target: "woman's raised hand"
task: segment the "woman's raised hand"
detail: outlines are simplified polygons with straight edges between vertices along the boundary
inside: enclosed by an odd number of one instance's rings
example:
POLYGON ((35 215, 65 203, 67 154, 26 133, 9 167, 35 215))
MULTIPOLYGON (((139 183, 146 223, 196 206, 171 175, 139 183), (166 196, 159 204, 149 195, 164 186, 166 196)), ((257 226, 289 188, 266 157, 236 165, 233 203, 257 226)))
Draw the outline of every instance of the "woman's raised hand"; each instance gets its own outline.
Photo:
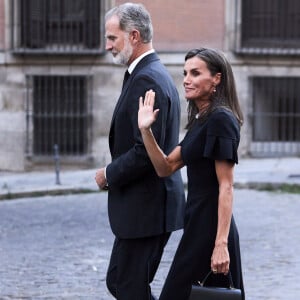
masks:
POLYGON ((153 110, 154 106, 155 98, 155 92, 152 90, 150 90, 146 92, 144 100, 143 101, 143 97, 140 97, 139 102, 138 121, 138 125, 140 130, 145 129, 149 129, 156 119, 159 111, 159 109, 153 110))

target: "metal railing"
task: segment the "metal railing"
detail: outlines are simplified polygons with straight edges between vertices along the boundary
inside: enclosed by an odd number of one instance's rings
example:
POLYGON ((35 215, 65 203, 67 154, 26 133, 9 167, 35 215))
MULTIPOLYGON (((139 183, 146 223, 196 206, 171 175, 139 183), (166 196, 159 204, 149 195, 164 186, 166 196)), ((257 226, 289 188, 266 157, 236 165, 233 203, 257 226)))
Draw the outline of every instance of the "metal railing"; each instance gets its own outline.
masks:
POLYGON ((91 148, 92 128, 91 123, 92 119, 91 82, 91 78, 84 76, 27 76, 27 98, 26 105, 27 127, 26 151, 28 156, 35 157, 46 156, 51 157, 53 154, 53 149, 54 145, 59 146, 60 156, 84 156, 90 154, 91 148))
POLYGON ((236 14, 240 20, 241 27, 238 36, 239 40, 236 52, 240 54, 259 54, 263 55, 267 54, 274 55, 300 55, 300 29, 299 25, 300 15, 300 0, 239 0, 241 5, 239 5, 240 11, 236 14))
POLYGON ((296 155, 300 155, 300 77, 252 77, 253 103, 253 112, 252 121, 253 135, 252 152, 263 154, 271 153, 296 155))
POLYGON ((12 0, 12 47, 14 53, 43 54, 47 53, 51 54, 98 54, 102 52, 103 48, 102 42, 101 21, 103 13, 102 5, 103 1, 95 0, 12 0))

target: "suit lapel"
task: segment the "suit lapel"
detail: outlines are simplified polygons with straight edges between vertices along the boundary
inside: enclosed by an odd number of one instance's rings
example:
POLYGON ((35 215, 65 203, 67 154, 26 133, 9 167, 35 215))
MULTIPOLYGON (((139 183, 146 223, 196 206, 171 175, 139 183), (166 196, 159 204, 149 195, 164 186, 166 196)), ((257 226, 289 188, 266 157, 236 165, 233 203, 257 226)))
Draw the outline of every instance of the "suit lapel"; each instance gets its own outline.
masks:
MULTIPOLYGON (((111 122, 110 129, 109 137, 113 136, 113 127, 116 115, 119 109, 121 104, 125 98, 126 97, 124 97, 129 87, 131 82, 139 71, 149 64, 151 62, 159 59, 158 55, 155 53, 151 53, 143 58, 137 65, 134 69, 132 73, 123 85, 122 90, 114 110, 111 122)), ((112 141, 110 137, 109 141, 109 145, 112 153, 112 141)))
POLYGON ((112 118, 112 120, 111 124, 113 124, 116 114, 120 106, 120 103, 121 105, 123 98, 124 100, 124 94, 125 96, 127 89, 128 91, 129 84, 132 78, 131 79, 131 74, 126 82, 125 81, 121 92, 121 93, 118 100, 115 108, 114 111, 112 118))

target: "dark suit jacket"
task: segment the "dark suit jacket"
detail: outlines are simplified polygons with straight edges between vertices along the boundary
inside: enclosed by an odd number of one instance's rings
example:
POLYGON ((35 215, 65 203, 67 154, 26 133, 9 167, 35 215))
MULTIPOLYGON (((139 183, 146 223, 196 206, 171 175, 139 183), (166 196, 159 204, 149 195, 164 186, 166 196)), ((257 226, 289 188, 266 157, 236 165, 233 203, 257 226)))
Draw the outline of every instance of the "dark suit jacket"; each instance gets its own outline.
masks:
POLYGON ((159 178, 156 173, 144 147, 138 125, 138 115, 139 97, 145 95, 146 90, 153 89, 156 93, 156 101, 155 106, 160 109, 158 118, 152 126, 152 130, 161 148, 167 155, 178 144, 180 113, 180 104, 178 94, 173 82, 165 67, 161 63, 156 53, 152 53, 143 58, 137 65, 124 86, 113 114, 109 136, 109 144, 112 158, 112 162, 106 167, 106 175, 109 186, 108 199, 108 210, 110 223, 113 233, 120 238, 137 238, 158 235, 165 232, 170 232, 182 228, 185 200, 182 179, 179 171, 167 178, 159 178))

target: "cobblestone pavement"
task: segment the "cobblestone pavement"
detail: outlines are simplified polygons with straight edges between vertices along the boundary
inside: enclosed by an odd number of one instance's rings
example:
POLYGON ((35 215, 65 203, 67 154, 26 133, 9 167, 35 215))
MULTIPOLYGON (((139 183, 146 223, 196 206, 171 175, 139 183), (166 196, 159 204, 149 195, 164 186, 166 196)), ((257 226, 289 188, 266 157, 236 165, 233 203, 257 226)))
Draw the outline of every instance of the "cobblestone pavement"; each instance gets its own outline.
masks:
MULTIPOLYGON (((63 196, 48 196, 37 198, 29 198, 18 200, 0 201, 0 299, 64 299, 111 300, 105 286, 105 275, 113 239, 108 223, 106 207, 106 192, 63 196)), ((247 300, 294 300, 300 298, 300 289, 298 280, 300 276, 300 245, 299 241, 300 229, 300 195, 250 190, 235 190, 235 216, 240 235, 245 284, 247 300)), ((159 294, 182 231, 173 234, 167 246, 158 272, 152 287, 155 294, 159 294)))

